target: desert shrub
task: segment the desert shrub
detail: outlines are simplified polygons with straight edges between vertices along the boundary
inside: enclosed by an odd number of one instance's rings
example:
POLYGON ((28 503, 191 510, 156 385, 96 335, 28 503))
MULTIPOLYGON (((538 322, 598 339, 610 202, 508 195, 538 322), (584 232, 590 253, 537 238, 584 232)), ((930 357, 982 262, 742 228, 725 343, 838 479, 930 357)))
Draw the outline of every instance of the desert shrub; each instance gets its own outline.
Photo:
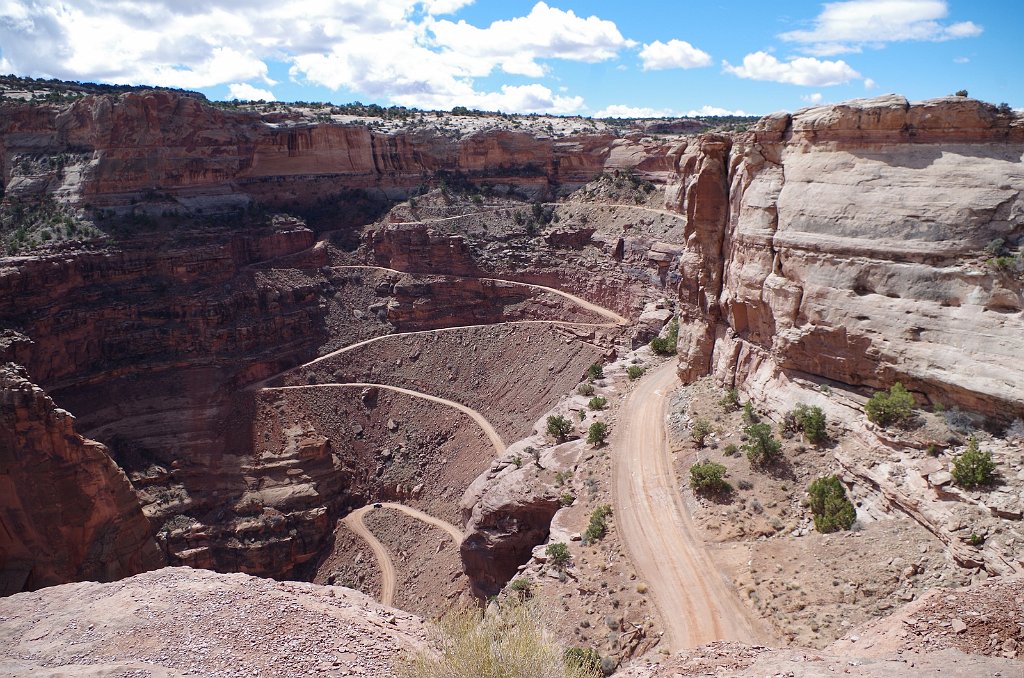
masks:
POLYGON ((640 378, 646 371, 644 367, 637 365, 632 365, 627 368, 627 375, 630 380, 635 380, 640 378))
POLYGON ((552 415, 547 418, 547 432, 558 440, 564 441, 571 432, 573 428, 572 423, 562 415, 552 415))
POLYGON ((781 454, 781 443, 773 436, 771 426, 765 423, 754 423, 745 427, 744 431, 749 439, 741 448, 745 453, 752 466, 767 466, 778 458, 781 454))
POLYGON ((737 484, 740 490, 749 490, 753 489, 753 484, 749 481, 745 479, 740 479, 737 484))
POLYGON ((725 466, 711 461, 699 461, 690 467, 690 486, 695 492, 702 493, 716 494, 727 490, 730 486, 724 479, 727 470, 725 466))
POLYGON ((544 551, 551 565, 557 569, 564 569, 570 561, 571 557, 570 553, 566 544, 559 542, 549 544, 544 551))
POLYGON ((690 433, 692 439, 698 448, 704 448, 708 436, 712 433, 713 429, 711 424, 707 419, 699 418, 694 421, 690 433))
POLYGON ((837 476, 832 475, 819 478, 812 482, 808 490, 810 497, 810 507, 812 512, 816 530, 822 533, 829 533, 837 531, 850 529, 856 519, 856 512, 854 507, 847 497, 845 489, 837 476))
POLYGON ((592 381, 604 378, 604 373, 603 366, 598 363, 594 363, 588 368, 587 375, 589 380, 592 381))
POLYGON ((490 609, 485 615, 474 609, 462 609, 445 615, 438 623, 436 645, 440 652, 423 650, 410 658, 400 657, 395 668, 402 678, 556 678, 599 678, 602 673, 590 664, 567 663, 564 650, 544 628, 542 615, 535 605, 528 601, 512 599, 490 609))
POLYGON ((901 383, 897 382, 891 386, 888 391, 878 391, 871 397, 865 407, 866 415, 870 421, 884 427, 905 422, 913 416, 914 397, 905 389, 901 383))
POLYGON ((582 396, 592 396, 595 391, 594 386, 588 382, 579 384, 577 388, 577 393, 582 396))
POLYGON ((737 445, 733 443, 730 443, 725 446, 724 451, 724 456, 730 457, 731 456, 738 456, 739 452, 737 445))
POLYGON ((974 423, 973 418, 969 414, 955 406, 945 411, 942 414, 948 426, 954 430, 963 433, 967 433, 974 429, 974 423))
POLYGON ((585 671, 587 675, 599 676, 602 675, 602 669, 601 658, 598 652, 592 648, 573 647, 566 650, 564 654, 564 662, 569 670, 585 671))
POLYGON ((521 468, 523 463, 523 459, 520 455, 516 455, 512 458, 512 462, 516 467, 517 468, 521 468))
POLYGON ((1006 439, 1015 442, 1024 441, 1024 420, 1017 418, 1010 425, 1006 430, 1004 436, 1006 439))
POLYGON ((668 326, 668 330, 665 337, 655 337, 650 343, 650 347, 656 354, 663 355, 673 355, 677 352, 678 334, 678 322, 677 318, 673 317, 668 326))
POLYGON ((760 418, 753 406, 751 401, 748 400, 743 406, 743 414, 742 416, 744 423, 749 424, 757 423, 760 419, 760 418))
POLYGON ((735 388, 729 388, 719 401, 719 405, 727 412, 732 412, 740 409, 741 407, 738 390, 735 388))
POLYGON ((576 499, 575 495, 570 492, 565 492, 559 497, 560 504, 564 507, 570 506, 576 499))
POLYGON ((800 402, 790 414, 796 424, 797 428, 802 431, 807 440, 813 444, 817 444, 824 441, 827 437, 826 426, 826 418, 821 408, 817 406, 808 406, 800 402))
POLYGON ((598 396, 591 398, 588 404, 588 408, 591 410, 602 410, 606 407, 607 403, 607 399, 602 396, 598 396))
POLYGON ((969 489, 979 486, 992 484, 995 474, 995 466, 990 453, 980 451, 977 440, 972 436, 968 442, 967 450, 954 459, 952 473, 954 479, 959 486, 969 489))
POLYGON ((590 444, 598 446, 604 444, 609 432, 609 427, 605 422, 597 421, 589 426, 587 441, 590 444))
POLYGON ((583 535, 583 540, 588 544, 601 540, 607 533, 607 518, 612 512, 611 506, 606 504, 602 504, 595 509, 590 518, 588 526, 583 535))
POLYGON ((511 581, 509 585, 510 590, 523 596, 527 596, 531 593, 532 585, 529 579, 520 577, 511 581))

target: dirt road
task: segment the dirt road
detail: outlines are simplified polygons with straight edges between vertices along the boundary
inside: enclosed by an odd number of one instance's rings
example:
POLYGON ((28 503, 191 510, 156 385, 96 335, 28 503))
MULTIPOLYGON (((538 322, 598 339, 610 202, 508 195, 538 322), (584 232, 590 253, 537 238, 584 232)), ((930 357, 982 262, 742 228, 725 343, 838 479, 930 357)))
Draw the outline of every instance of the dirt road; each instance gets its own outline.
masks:
POLYGON ((668 397, 678 383, 675 361, 670 361, 644 377, 623 406, 620 424, 612 437, 613 457, 613 493, 616 524, 640 578, 647 583, 661 616, 670 650, 689 648, 719 639, 738 640, 750 643, 770 641, 770 637, 752 617, 723 578, 696 534, 678 489, 667 444, 665 421, 668 397))
MULTIPOLYGON (((369 511, 374 510, 374 506, 368 505, 350 512, 342 521, 345 525, 369 545, 380 568, 382 585, 381 603, 386 606, 393 606, 394 597, 397 586, 397 577, 394 564, 387 550, 365 525, 364 518, 369 511)), ((451 536, 457 547, 461 544, 463 532, 453 525, 416 509, 397 503, 388 502, 381 504, 382 508, 391 508, 402 512, 435 527, 442 529, 451 536)))

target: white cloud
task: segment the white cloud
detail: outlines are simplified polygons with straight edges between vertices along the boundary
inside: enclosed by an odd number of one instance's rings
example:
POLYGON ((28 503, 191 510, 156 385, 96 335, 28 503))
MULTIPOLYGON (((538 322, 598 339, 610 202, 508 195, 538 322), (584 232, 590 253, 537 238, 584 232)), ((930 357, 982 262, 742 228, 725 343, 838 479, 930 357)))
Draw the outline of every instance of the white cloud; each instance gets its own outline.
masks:
POLYGON ((868 90, 874 89, 877 85, 875 81, 871 78, 865 78, 863 81, 864 88, 868 90))
POLYGON ((708 105, 704 105, 699 109, 692 109, 683 114, 688 117, 707 116, 746 116, 751 115, 739 109, 733 110, 708 105))
POLYGON ((820 104, 823 99, 823 95, 817 92, 806 95, 801 95, 801 100, 813 104, 820 104))
POLYGON ((256 101, 260 100, 267 101, 276 101, 276 97, 270 90, 258 88, 246 83, 232 83, 228 85, 228 99, 236 99, 244 101, 256 101))
POLYGON ((970 58, 966 57, 957 57, 953 59, 953 62, 957 64, 966 64, 971 62, 970 58))
POLYGON ((709 54, 684 41, 673 39, 666 43, 656 41, 644 45, 639 54, 642 61, 642 70, 687 69, 708 66, 713 62, 709 54))
POLYGON ((269 62, 285 62, 293 80, 353 91, 354 95, 424 107, 436 101, 452 105, 483 106, 487 102, 501 102, 503 110, 554 112, 581 108, 579 97, 554 95, 544 86, 495 87, 496 91, 480 91, 475 82, 498 71, 534 78, 545 75, 546 60, 557 59, 591 63, 613 59, 636 43, 623 37, 615 23, 595 16, 584 17, 537 2, 528 14, 480 27, 440 17, 471 4, 472 0, 211 0, 119 0, 115 3, 96 0, 0 0, 0 65, 23 75, 194 88, 249 84, 255 88, 275 85, 269 74, 269 62))
POLYGON ((677 117, 673 111, 669 109, 658 109, 647 107, 638 107, 616 104, 610 105, 594 113, 593 117, 598 118, 646 118, 677 117))
POLYGON ((545 2, 538 2, 527 16, 493 22, 488 28, 480 28, 462 21, 456 23, 446 20, 431 22, 428 27, 436 45, 444 50, 447 58, 468 70, 481 69, 487 72, 497 66, 507 73, 541 78, 545 69, 536 59, 561 59, 592 63, 614 59, 622 49, 636 45, 633 41, 624 38, 614 23, 594 16, 583 18, 573 12, 550 7, 545 2))
POLYGON ((701 108, 682 112, 669 109, 659 109, 647 107, 637 107, 617 104, 608 106, 594 113, 594 118, 666 118, 712 116, 744 116, 751 115, 741 110, 731 110, 704 104, 701 108))
POLYGON ((890 42, 913 41, 940 41, 979 36, 983 31, 982 27, 970 21, 941 23, 950 14, 946 0, 848 0, 850 1, 825 3, 823 11, 813 20, 813 27, 807 30, 792 30, 779 35, 782 40, 800 44, 805 52, 819 56, 827 56, 850 52, 860 52, 864 47, 879 48, 890 42))
POLYGON ((766 52, 760 51, 745 55, 742 66, 734 66, 723 60, 723 67, 725 71, 741 78, 784 83, 813 87, 821 87, 842 84, 859 77, 859 73, 842 60, 834 61, 820 60, 810 57, 799 57, 783 62, 766 52))

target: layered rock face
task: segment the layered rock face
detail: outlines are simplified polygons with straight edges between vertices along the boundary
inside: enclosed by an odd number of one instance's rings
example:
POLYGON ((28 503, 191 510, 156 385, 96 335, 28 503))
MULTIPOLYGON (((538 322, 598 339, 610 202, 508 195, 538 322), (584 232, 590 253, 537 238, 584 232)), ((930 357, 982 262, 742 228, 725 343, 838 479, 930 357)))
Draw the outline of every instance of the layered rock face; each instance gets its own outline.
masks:
POLYGON ((0 368, 0 549, 0 596, 75 580, 111 581, 161 566, 164 559, 150 533, 150 525, 124 472, 114 463, 104 445, 80 436, 75 429, 73 416, 58 407, 40 388, 29 381, 23 369, 10 364, 0 368))
POLYGON ((1024 237, 1024 126, 1018 118, 998 115, 992 106, 958 97, 914 103, 892 96, 767 117, 729 149, 727 142, 705 137, 689 177, 684 177, 689 242, 680 297, 690 322, 682 335, 680 372, 686 379, 712 371, 722 383, 766 384, 779 369, 853 386, 879 388, 900 380, 921 399, 1005 419, 1024 413, 1024 367, 1018 361, 1024 304, 1020 279, 987 263, 986 245, 999 238, 1012 248, 1024 237))
POLYGON ((390 196, 403 196, 439 171, 463 173, 480 182, 514 185, 529 193, 545 193, 553 186, 582 184, 606 168, 640 166, 641 171, 666 174, 672 171, 672 159, 663 143, 639 136, 620 138, 608 133, 542 137, 525 131, 491 130, 456 140, 431 130, 378 133, 363 125, 310 124, 215 109, 196 98, 165 90, 112 96, 88 96, 68 107, 9 107, 0 126, 0 168, 8 194, 21 197, 52 193, 79 204, 122 209, 131 197, 147 196, 157 211, 174 205, 192 210, 245 204, 253 199, 272 205, 307 203, 351 189, 368 189, 390 196))

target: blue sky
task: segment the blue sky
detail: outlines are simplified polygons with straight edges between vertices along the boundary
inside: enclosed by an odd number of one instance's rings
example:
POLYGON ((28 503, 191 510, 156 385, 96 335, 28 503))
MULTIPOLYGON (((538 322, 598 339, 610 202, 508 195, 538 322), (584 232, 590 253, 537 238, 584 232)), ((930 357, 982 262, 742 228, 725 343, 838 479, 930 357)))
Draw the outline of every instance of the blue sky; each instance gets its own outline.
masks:
POLYGON ((447 109, 456 105, 504 111, 594 115, 676 115, 735 112, 756 114, 896 91, 915 101, 966 89, 977 98, 1024 108, 1024 51, 1020 46, 1024 4, 1015 2, 944 0, 846 0, 834 2, 733 2, 570 0, 233 0, 0 0, 0 73, 104 82, 162 85, 196 89, 215 99, 239 98, 373 103, 447 109))

